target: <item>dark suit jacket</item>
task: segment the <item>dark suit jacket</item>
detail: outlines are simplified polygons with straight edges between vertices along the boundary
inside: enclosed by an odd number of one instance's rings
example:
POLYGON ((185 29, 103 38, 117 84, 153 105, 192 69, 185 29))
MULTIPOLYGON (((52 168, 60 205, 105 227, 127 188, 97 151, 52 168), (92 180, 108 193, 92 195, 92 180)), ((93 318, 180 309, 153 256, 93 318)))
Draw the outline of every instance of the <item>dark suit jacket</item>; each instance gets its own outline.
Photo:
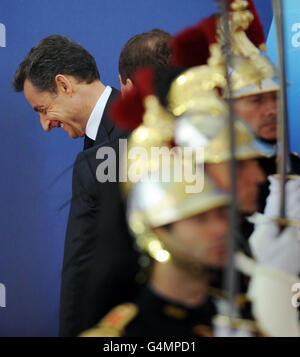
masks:
POLYGON ((97 181, 96 170, 102 160, 96 159, 96 154, 99 148, 108 146, 114 149, 116 154, 116 161, 118 165, 119 138, 125 138, 129 135, 115 127, 109 116, 109 106, 118 92, 113 90, 103 115, 98 132, 95 145, 79 154, 74 165, 72 187, 72 198, 66 236, 62 277, 60 308, 60 317, 59 336, 76 336, 82 331, 94 325, 107 311, 118 303, 130 298, 135 286, 134 278, 138 268, 138 256, 134 248, 133 240, 128 231, 125 219, 124 205, 122 201, 118 182, 109 182, 101 183, 97 181))

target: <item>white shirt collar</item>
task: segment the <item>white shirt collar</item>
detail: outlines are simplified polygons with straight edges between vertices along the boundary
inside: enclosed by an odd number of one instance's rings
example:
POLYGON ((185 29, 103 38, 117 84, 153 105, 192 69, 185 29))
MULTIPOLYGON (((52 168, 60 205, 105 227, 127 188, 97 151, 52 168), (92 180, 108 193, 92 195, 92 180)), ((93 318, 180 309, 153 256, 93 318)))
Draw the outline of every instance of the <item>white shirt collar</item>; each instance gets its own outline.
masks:
POLYGON ((108 99, 112 91, 112 89, 110 86, 106 86, 105 90, 104 91, 98 100, 88 120, 86 127, 86 134, 90 139, 95 140, 97 135, 98 130, 108 99))

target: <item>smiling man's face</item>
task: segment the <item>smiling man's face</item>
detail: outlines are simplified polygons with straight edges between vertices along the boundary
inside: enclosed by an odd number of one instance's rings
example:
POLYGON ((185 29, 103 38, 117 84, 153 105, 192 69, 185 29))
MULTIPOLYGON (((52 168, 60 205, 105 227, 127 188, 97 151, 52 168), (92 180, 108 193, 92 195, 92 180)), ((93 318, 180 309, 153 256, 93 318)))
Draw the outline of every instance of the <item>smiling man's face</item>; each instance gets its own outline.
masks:
POLYGON ((43 129, 47 132, 51 131, 52 128, 59 127, 63 128, 68 134, 73 139, 84 136, 84 132, 81 131, 76 124, 76 115, 77 111, 71 98, 58 92, 54 93, 46 91, 39 91, 27 78, 24 84, 24 94, 27 100, 33 108, 40 116, 40 121, 43 129))

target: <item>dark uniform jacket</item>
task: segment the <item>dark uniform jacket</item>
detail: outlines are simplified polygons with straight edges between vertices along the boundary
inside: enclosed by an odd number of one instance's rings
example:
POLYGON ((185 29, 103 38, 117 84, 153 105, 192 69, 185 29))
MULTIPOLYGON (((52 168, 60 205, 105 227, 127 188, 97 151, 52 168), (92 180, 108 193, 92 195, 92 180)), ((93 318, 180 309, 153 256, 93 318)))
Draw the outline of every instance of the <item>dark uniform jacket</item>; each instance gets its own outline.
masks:
POLYGON ((95 143, 88 145, 85 141, 85 148, 90 147, 78 155, 73 169, 72 192, 72 198, 66 235, 62 276, 60 304, 59 331, 59 336, 76 336, 80 332, 92 326, 112 307, 130 297, 134 289, 134 277, 138 269, 137 254, 133 247, 133 240, 128 231, 126 223, 123 202, 119 189, 118 176, 119 138, 125 138, 129 135, 115 127, 109 116, 109 106, 119 92, 113 89, 102 118, 95 143), (103 147, 109 147, 115 150, 117 167, 117 182, 97 182, 96 171, 102 160, 96 159, 96 152, 103 147))
MULTIPOLYGON (((269 182, 267 179, 268 176, 277 173, 277 169, 276 156, 269 158, 262 158, 258 159, 259 164, 266 176, 266 182, 260 186, 259 201, 259 212, 263 212, 266 204, 266 200, 270 192, 269 187, 269 182)), ((293 174, 300 175, 300 157, 296 154, 290 154, 290 160, 292 172, 293 174)), ((254 226, 245 219, 242 221, 240 229, 243 236, 247 239, 249 238, 253 231, 254 226)))
POLYGON ((148 336, 155 337, 176 337, 180 336, 191 337, 212 337, 213 333, 212 324, 213 318, 216 314, 216 308, 213 298, 209 296, 204 304, 199 307, 188 307, 168 300, 158 295, 147 286, 143 286, 131 303, 122 304, 110 311, 100 323, 93 328, 83 333, 81 337, 144 337, 148 336))

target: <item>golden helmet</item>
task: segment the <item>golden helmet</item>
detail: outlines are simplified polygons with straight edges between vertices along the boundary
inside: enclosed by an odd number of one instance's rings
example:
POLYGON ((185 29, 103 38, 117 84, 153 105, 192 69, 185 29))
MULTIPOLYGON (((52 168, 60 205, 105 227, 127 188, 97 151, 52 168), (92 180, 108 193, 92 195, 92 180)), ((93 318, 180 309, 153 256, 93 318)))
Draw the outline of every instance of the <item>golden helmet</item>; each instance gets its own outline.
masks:
MULTIPOLYGON (((229 21, 230 43, 231 47, 228 54, 230 61, 230 68, 228 68, 231 88, 231 95, 235 98, 279 90, 276 71, 273 64, 266 56, 262 49, 265 51, 263 28, 252 0, 230 0, 231 11, 229 21)), ((223 85, 226 80, 226 55, 224 53, 226 34, 224 23, 227 19, 223 16, 218 16, 214 15, 183 31, 173 38, 171 43, 173 52, 173 64, 180 66, 204 66, 207 70, 205 82, 209 82, 212 87, 214 81, 215 86, 221 88, 225 99, 229 95, 228 84, 223 85), (212 75, 217 73, 217 77, 212 75), (210 74, 210 80, 207 79, 210 74)))
MULTIPOLYGON (((204 65, 190 68, 184 72, 171 83, 168 95, 168 106, 170 111, 176 118, 174 126, 174 137, 176 144, 185 147, 190 147, 195 150, 201 147, 204 149, 204 162, 209 163, 219 163, 230 160, 231 156, 230 145, 230 130, 228 122, 229 111, 226 103, 218 94, 214 87, 220 87, 224 85, 221 74, 218 72, 214 75, 209 66, 204 65)), ((236 159, 241 160, 266 156, 266 157, 274 155, 275 153, 273 148, 257 139, 249 127, 242 121, 235 119, 234 125, 235 143, 235 155, 236 159)))
POLYGON ((180 162, 179 164, 172 164, 167 168, 161 168, 160 173, 152 172, 152 175, 147 175, 132 187, 127 199, 127 218, 129 227, 136 238, 136 242, 139 248, 147 252, 153 258, 161 262, 167 261, 170 257, 170 252, 153 232, 151 228, 164 226, 180 220, 189 217, 208 211, 214 208, 228 205, 230 201, 230 195, 219 190, 214 182, 208 175, 203 172, 197 172, 194 185, 184 177, 180 177, 179 171, 184 168, 184 163, 180 162), (167 180, 163 180, 164 175, 169 176, 167 180))

